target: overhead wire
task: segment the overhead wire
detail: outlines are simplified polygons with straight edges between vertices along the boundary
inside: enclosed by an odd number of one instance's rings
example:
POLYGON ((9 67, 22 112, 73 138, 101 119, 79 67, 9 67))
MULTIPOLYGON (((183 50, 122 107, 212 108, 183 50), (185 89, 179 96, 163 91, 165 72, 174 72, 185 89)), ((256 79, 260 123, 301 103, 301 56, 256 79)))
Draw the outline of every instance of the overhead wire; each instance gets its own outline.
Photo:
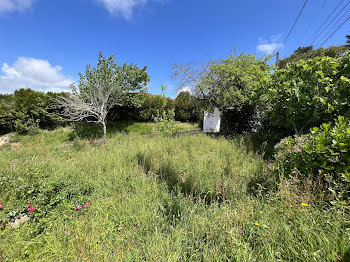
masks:
POLYGON ((280 46, 277 52, 277 54, 284 45, 288 39, 295 26, 301 15, 308 1, 309 0, 305 0, 303 5, 300 11, 299 12, 299 13, 294 22, 286 37, 282 44, 280 46))
MULTIPOLYGON (((334 24, 332 23, 339 17, 348 5, 349 5, 350 1, 348 1, 337 13, 329 23, 322 29, 312 41, 310 44, 310 45, 314 45, 315 41, 317 46, 318 44, 318 43, 322 41, 322 34, 331 26, 332 26, 327 32, 325 35, 327 35, 334 27, 344 16, 344 13, 334 24), (319 37, 321 37, 321 38, 320 40, 319 37), (333 24, 333 26, 332 25, 333 24)), ((342 0, 341 4, 343 2, 342 0)))
POLYGON ((345 0, 341 0, 343 1, 340 1, 338 5, 335 7, 324 21, 317 29, 311 38, 306 42, 305 43, 303 46, 305 46, 309 45, 314 42, 316 38, 316 37, 320 32, 324 26, 332 16, 333 14, 338 8, 345 0), (308 44, 309 42, 310 44, 308 44))
POLYGON ((337 28, 322 44, 318 47, 322 47, 335 33, 350 19, 350 13, 349 11, 348 16, 337 28))

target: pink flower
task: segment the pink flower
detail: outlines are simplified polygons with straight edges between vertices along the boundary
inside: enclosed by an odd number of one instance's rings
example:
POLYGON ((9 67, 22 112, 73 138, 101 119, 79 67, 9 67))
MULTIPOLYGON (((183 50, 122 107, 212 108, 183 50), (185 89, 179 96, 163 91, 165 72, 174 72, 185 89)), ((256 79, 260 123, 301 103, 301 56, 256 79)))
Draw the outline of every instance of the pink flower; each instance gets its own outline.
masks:
POLYGON ((0 204, 0 209, 4 208, 3 207, 3 204, 0 204))
POLYGON ((81 205, 78 204, 76 207, 76 209, 79 209, 77 210, 81 209, 81 205))
POLYGON ((89 206, 90 204, 90 202, 85 203, 89 206))
POLYGON ((84 208, 87 208, 89 206, 86 204, 84 204, 84 208))
POLYGON ((32 212, 36 210, 36 208, 28 208, 27 210, 28 212, 32 212))
POLYGON ((31 208, 32 205, 30 204, 29 203, 28 208, 31 208))

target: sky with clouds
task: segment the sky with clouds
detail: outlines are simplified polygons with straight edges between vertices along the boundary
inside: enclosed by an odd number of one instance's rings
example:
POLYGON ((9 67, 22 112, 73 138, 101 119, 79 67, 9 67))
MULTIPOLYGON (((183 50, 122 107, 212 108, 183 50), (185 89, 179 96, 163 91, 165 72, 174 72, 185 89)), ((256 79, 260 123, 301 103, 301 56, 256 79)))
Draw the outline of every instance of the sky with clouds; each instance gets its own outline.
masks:
MULTIPOLYGON (((66 91, 71 83, 77 81, 79 72, 84 72, 86 64, 96 64, 99 50, 106 56, 114 54, 120 63, 129 62, 135 63, 142 67, 146 65, 151 78, 148 91, 157 94, 161 93, 161 84, 168 86, 166 94, 174 98, 177 94, 176 81, 171 78, 171 64, 176 63, 193 63, 222 58, 228 55, 236 47, 239 52, 255 53, 259 56, 272 54, 280 48, 281 58, 289 55, 299 46, 305 45, 333 9, 342 0, 310 0, 288 41, 281 45, 305 0, 282 1, 278 0, 265 0, 238 1, 226 0, 217 1, 207 0, 51 0, 0 0, 0 32, 1 36, 0 47, 0 93, 11 93, 18 88, 30 88, 42 91, 66 91)), ((344 44, 346 35, 350 33, 350 22, 345 25, 327 42, 326 46, 344 44)))

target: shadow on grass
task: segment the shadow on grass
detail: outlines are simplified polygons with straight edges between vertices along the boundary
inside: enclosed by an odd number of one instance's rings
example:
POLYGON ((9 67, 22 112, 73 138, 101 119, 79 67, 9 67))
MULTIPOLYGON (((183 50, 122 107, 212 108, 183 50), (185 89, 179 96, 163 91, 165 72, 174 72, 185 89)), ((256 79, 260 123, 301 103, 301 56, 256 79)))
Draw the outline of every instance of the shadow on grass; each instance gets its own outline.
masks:
POLYGON ((163 163, 158 170, 154 171, 152 166, 151 159, 143 153, 139 152, 136 156, 138 163, 144 170, 146 174, 152 171, 156 174, 159 180, 164 181, 167 185, 169 192, 176 194, 178 190, 185 195, 193 197, 196 200, 204 201, 205 203, 209 205, 214 202, 218 203, 222 203, 225 199, 224 195, 219 192, 211 192, 205 191, 197 186, 195 182, 191 179, 183 180, 180 174, 179 174, 173 169, 169 163, 163 163))
MULTIPOLYGON (((69 140, 73 140, 77 138, 84 139, 99 139, 103 137, 103 133, 102 126, 94 123, 82 122, 78 122, 73 124, 73 130, 69 135, 69 140)), ((120 132, 128 133, 130 132, 129 127, 134 123, 132 122, 128 122, 124 121, 126 122, 112 122, 107 124, 107 136, 111 134, 117 133, 120 132)))
POLYGON ((341 260, 339 261, 344 262, 350 261, 350 248, 348 248, 345 252, 341 260))

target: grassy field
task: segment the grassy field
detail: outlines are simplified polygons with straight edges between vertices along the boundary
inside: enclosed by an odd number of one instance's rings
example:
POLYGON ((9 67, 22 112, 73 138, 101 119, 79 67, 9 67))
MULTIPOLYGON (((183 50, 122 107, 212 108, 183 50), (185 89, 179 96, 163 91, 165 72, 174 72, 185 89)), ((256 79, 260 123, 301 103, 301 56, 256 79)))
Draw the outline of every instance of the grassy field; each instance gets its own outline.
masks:
POLYGON ((3 207, 0 211, 0 260, 15 261, 237 261, 350 261, 350 218, 339 209, 322 206, 305 183, 305 191, 298 191, 290 180, 280 182, 269 173, 266 162, 260 156, 248 151, 239 139, 227 140, 202 134, 167 137, 148 137, 137 135, 148 133, 128 123, 123 133, 110 132, 106 144, 96 145, 85 139, 76 139, 77 132, 68 127, 49 131, 42 131, 36 136, 14 136, 11 143, 0 147, 0 203, 3 207), (25 212, 31 220, 15 229, 10 229, 10 222, 25 212), (36 209, 29 213, 28 205, 36 209))

